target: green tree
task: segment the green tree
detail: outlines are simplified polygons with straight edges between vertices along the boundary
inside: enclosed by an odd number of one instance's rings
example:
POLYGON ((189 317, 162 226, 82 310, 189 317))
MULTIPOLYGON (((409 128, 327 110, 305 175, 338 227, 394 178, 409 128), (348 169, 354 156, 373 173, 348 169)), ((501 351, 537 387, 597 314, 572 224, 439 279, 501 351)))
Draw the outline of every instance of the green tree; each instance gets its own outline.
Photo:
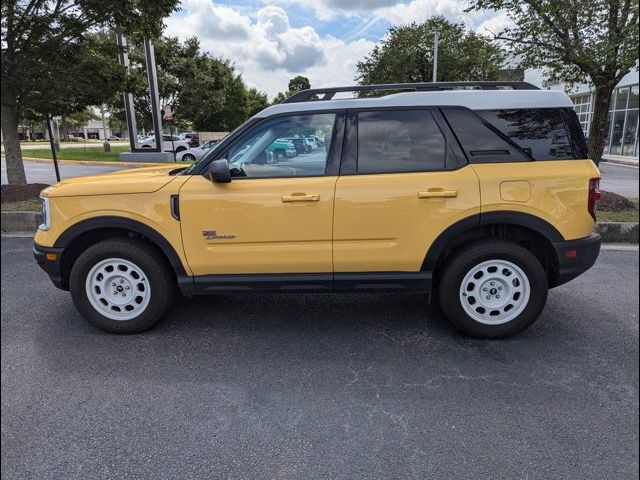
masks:
POLYGON ((227 60, 212 57, 206 54, 200 54, 195 63, 196 67, 193 74, 183 79, 182 88, 182 94, 179 100, 180 110, 179 114, 190 120, 195 130, 204 131, 229 131, 242 123, 249 116, 249 106, 246 89, 241 76, 237 74, 232 64, 227 60))
MULTIPOLYGON (((181 111, 180 100, 183 90, 183 83, 185 79, 196 74, 196 67, 200 52, 199 41, 194 37, 181 42, 175 37, 167 37, 161 36, 153 40, 154 50, 156 63, 159 98, 161 107, 170 103, 175 114, 174 124, 184 128, 188 122, 181 111)), ((133 94, 137 127, 149 130, 153 128, 151 104, 151 99, 149 94, 145 60, 144 39, 142 35, 133 35, 128 40, 129 44, 128 51, 130 64, 127 90, 133 94)), ((114 118, 114 122, 125 123, 126 119, 123 102, 121 95, 115 95, 108 105, 110 116, 114 118)))
POLYGON ((85 126, 89 121, 98 119, 100 117, 89 107, 87 107, 82 110, 72 113, 63 116, 60 125, 60 127, 62 138, 67 138, 69 130, 76 130, 85 126))
POLYGON ((292 95, 292 92, 286 91, 288 92, 279 92, 274 98, 271 104, 274 105, 282 103, 285 100, 291 95, 292 95))
POLYGON ((288 90, 284 92, 280 92, 276 95, 271 103, 273 105, 281 103, 289 97, 302 90, 306 90, 311 88, 310 82, 308 78, 303 76, 297 76, 290 79, 288 85, 288 90))
MULTIPOLYGON (((162 105, 170 104, 174 113, 174 124, 181 128, 192 128, 203 131, 226 130, 234 128, 252 114, 266 106, 266 95, 254 89, 247 90, 241 78, 229 61, 212 57, 206 53, 201 52, 198 39, 194 37, 181 43, 176 37, 162 37, 154 39, 154 45, 160 101, 162 105)), ((131 39, 129 48, 130 68, 130 76, 127 90, 133 93, 137 125, 148 130, 152 128, 151 100, 149 96, 142 38, 138 37, 131 39)), ((109 106, 110 117, 119 122, 125 122, 125 115, 121 96, 115 96, 109 106)))
POLYGON ((126 34, 136 31, 152 36, 158 34, 162 27, 162 19, 177 9, 178 0, 121 0, 117 2, 98 0, 3 0, 1 7, 1 126, 4 139, 8 181, 12 184, 25 184, 26 180, 18 136, 18 125, 23 112, 32 111, 38 114, 67 114, 79 111, 89 105, 101 104, 121 89, 125 78, 125 71, 117 65, 115 41, 106 42, 95 32, 116 25, 126 34))
POLYGON ((506 43, 514 55, 521 58, 524 66, 545 69, 551 79, 571 83, 590 83, 595 89, 594 107, 588 141, 590 157, 597 163, 601 160, 611 96, 616 85, 629 70, 638 68, 638 0, 472 0, 470 9, 477 10, 485 9, 506 11, 515 25, 495 34, 495 38, 506 43))
POLYGON ((310 89, 310 82, 308 78, 303 76, 297 76, 289 80, 288 87, 289 92, 293 92, 294 93, 299 91, 304 90, 310 89))
POLYGON ((465 81, 498 80, 505 56, 501 48, 490 40, 471 32, 467 32, 464 23, 453 23, 441 16, 434 16, 422 23, 412 23, 408 25, 391 27, 383 39, 364 60, 357 63, 358 81, 362 84, 414 82, 432 82, 433 58, 433 45, 436 32, 440 33, 437 81, 465 81))
POLYGON ((254 88, 251 88, 246 92, 248 105, 248 116, 252 116, 269 106, 268 96, 263 92, 261 92, 254 88))

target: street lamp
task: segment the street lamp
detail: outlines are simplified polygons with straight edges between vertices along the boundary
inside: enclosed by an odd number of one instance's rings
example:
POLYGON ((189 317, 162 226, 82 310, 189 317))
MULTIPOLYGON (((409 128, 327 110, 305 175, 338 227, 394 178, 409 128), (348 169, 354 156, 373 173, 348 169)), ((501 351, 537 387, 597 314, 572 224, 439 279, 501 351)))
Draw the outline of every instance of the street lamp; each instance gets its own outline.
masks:
POLYGON ((438 47, 440 32, 436 31, 434 35, 434 43, 433 50, 434 48, 433 57, 433 71, 432 82, 437 82, 437 78, 438 56, 438 47))
POLYGON ((107 138, 107 134, 105 118, 104 106, 101 106, 100 110, 102 119, 103 135, 103 151, 106 152, 110 152, 110 145, 107 138))

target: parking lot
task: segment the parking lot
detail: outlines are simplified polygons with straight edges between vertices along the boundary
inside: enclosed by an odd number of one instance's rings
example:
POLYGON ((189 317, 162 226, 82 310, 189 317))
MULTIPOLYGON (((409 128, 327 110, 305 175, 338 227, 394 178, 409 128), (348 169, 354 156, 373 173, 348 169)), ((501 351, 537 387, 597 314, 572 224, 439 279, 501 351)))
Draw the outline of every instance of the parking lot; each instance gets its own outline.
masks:
POLYGON ((67 292, 56 290, 33 262, 30 238, 2 238, 2 478, 133 478, 298 478, 302 479, 487 478, 633 478, 638 470, 638 251, 603 251, 595 267, 578 279, 551 292, 543 317, 530 330, 507 341, 470 340, 452 331, 421 294, 381 294, 222 296, 182 299, 159 327, 145 334, 126 336, 108 335, 89 326, 76 311, 67 292))

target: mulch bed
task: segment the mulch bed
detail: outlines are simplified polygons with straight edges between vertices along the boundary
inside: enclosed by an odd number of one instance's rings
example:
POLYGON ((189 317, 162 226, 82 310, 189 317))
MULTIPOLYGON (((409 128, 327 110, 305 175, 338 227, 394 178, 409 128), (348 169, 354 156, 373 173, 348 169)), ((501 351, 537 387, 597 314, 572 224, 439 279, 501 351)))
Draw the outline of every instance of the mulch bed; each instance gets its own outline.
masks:
POLYGON ((34 183, 35 184, 17 185, 1 185, 1 203, 10 203, 34 199, 37 199, 43 189, 49 186, 48 184, 34 183))
POLYGON ((619 212, 631 210, 635 210, 635 204, 625 197, 611 192, 605 191, 601 191, 601 199, 598 205, 598 210, 606 212, 619 212))

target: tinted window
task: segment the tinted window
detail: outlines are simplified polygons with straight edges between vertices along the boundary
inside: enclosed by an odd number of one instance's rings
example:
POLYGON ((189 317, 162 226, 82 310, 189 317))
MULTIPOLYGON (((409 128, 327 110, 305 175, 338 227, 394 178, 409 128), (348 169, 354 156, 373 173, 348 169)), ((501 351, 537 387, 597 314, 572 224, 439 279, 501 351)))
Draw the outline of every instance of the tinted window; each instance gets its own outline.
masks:
POLYGON ((530 156, 516 144, 511 141, 496 129, 489 126, 477 115, 469 109, 460 107, 443 107, 442 111, 464 150, 470 162, 477 163, 512 162, 532 160, 530 156))
POLYGON ((424 110, 387 111, 358 112, 358 173, 385 173, 439 170, 444 169, 446 144, 444 136, 435 122, 431 112, 424 110))
POLYGON ((264 122, 239 139, 229 150, 227 156, 233 176, 254 178, 265 177, 312 176, 325 175, 327 155, 330 148, 335 118, 335 113, 301 115, 278 118, 264 122), (316 135, 326 139, 322 146, 307 146, 303 136, 316 135))
POLYGON ((560 109, 510 109, 507 110, 478 111, 477 114, 525 150, 536 160, 567 159, 573 158, 572 150, 560 109))

